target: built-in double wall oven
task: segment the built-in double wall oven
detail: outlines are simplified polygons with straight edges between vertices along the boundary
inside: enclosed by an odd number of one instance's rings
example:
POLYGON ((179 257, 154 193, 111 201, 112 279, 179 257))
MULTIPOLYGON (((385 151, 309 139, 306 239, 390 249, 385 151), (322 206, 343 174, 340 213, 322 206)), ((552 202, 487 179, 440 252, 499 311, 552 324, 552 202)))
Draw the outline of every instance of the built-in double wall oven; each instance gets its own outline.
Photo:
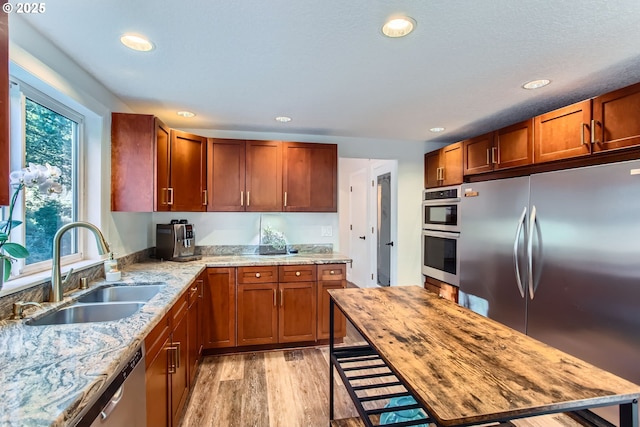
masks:
POLYGON ((435 189, 428 189, 424 191, 422 205, 422 274, 459 287, 459 268, 460 264, 459 253, 460 221, 460 208, 461 186, 455 186, 435 189))

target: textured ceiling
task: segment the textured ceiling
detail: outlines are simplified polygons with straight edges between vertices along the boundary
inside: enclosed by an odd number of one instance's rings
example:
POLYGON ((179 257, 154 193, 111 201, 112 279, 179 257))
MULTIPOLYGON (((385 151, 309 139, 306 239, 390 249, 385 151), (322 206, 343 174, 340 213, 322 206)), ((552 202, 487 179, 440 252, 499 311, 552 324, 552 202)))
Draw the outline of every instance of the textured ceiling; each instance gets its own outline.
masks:
POLYGON ((137 112, 155 114, 172 127, 307 134, 394 140, 452 142, 517 122, 528 117, 629 84, 640 81, 640 1, 564 0, 517 1, 513 0, 346 0, 282 0, 104 1, 68 0, 47 3, 46 13, 22 17, 137 112), (386 17, 404 13, 417 21, 417 30, 403 39, 390 39, 381 35, 380 28, 386 17), (150 53, 136 53, 120 45, 119 36, 128 31, 150 36, 157 48, 150 53), (522 83, 537 78, 551 78, 552 85, 536 91, 521 90, 522 83), (174 115, 180 109, 195 111, 198 116, 188 120, 174 115), (284 125, 273 120, 278 115, 290 115, 294 121, 284 125), (428 130, 436 125, 447 128, 443 134, 433 134, 428 130))

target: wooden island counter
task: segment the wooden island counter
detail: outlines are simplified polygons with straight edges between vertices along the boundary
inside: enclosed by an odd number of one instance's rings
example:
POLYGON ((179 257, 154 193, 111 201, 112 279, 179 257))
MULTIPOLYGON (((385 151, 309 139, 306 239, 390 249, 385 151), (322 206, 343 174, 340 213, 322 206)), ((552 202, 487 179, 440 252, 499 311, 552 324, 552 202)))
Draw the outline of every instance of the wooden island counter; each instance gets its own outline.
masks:
POLYGON ((466 426, 560 412, 568 412, 603 406, 620 405, 620 427, 638 427, 638 410, 639 386, 480 315, 418 287, 409 286, 371 289, 347 289, 331 290, 330 319, 336 306, 341 310, 370 345, 356 347, 334 346, 332 337, 330 347, 330 420, 333 420, 333 398, 334 370, 340 374, 365 426, 377 425, 379 416, 390 410, 382 407, 392 397, 400 397, 404 392, 379 394, 380 386, 369 387, 357 385, 368 380, 380 383, 387 381, 387 387, 403 388, 418 401, 414 406, 425 410, 429 418, 412 424, 434 423, 439 426, 466 426), (383 403, 374 408, 376 400, 383 403), (382 373, 386 367, 389 375, 382 373))

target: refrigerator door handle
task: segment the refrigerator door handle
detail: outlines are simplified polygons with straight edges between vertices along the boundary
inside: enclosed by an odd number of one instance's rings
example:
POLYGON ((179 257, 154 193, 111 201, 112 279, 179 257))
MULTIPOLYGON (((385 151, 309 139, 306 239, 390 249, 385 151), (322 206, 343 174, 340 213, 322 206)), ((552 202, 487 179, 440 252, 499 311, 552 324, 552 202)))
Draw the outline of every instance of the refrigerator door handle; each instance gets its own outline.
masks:
POLYGON ((525 291, 522 284, 520 271, 519 267, 518 252, 518 247, 519 239, 523 229, 526 217, 527 207, 525 206, 519 220, 517 228, 513 247, 514 265, 516 277, 516 281, 522 298, 525 298, 525 291))
POLYGON ((537 206, 533 205, 531 212, 527 245, 528 271, 528 285, 530 298, 533 300, 534 296, 533 263, 533 237, 535 229, 536 219, 536 207, 537 206))

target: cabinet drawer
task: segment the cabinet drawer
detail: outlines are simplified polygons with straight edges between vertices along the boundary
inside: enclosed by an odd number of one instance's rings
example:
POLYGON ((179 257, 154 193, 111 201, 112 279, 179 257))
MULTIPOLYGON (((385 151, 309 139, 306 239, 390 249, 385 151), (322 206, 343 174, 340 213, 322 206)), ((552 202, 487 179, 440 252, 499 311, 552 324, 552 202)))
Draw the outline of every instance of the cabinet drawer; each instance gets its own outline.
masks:
POLYGON ((278 270, 277 266, 250 266, 248 267, 238 267, 237 272, 237 280, 238 284, 268 283, 278 282, 278 270))
POLYGON ((172 323, 171 327, 175 329, 175 326, 179 321, 187 312, 188 308, 188 304, 189 290, 184 292, 175 303, 172 308, 171 312, 172 318, 172 323))
POLYGON ((285 266, 279 266, 279 282, 301 282, 316 281, 316 265, 287 265, 285 266))
POLYGON ((322 265, 318 265, 318 277, 320 281, 346 280, 346 264, 324 264, 322 265))

